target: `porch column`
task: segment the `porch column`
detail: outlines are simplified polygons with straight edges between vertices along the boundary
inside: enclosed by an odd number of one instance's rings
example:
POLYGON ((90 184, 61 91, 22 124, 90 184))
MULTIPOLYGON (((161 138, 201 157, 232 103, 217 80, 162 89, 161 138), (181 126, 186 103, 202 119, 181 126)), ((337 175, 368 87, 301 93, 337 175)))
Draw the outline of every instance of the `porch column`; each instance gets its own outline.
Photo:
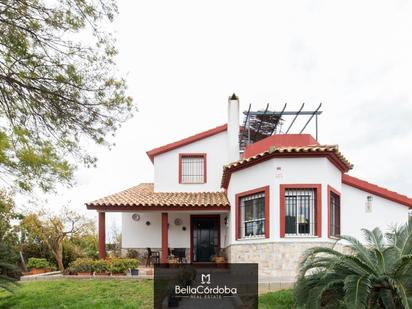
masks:
POLYGON ((168 253, 168 213, 162 213, 162 248, 161 263, 167 263, 168 253))
POLYGON ((103 212, 98 212, 98 228, 99 234, 98 232, 99 251, 99 257, 100 259, 104 259, 106 257, 105 246, 105 212, 101 211, 103 212))

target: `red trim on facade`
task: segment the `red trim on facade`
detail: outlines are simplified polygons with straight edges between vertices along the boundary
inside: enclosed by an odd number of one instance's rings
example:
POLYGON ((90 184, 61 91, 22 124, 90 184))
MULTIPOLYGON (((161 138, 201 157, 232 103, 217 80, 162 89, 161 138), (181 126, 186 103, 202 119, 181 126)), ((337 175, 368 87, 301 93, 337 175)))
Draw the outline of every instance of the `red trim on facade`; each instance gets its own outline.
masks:
POLYGON ((285 237, 285 189, 316 189, 316 226, 315 235, 321 238, 322 232, 322 188, 321 184, 280 184, 279 197, 280 195, 280 237, 283 238, 285 237))
POLYGON ((298 147, 314 145, 319 145, 318 141, 309 134, 275 134, 265 138, 255 143, 248 145, 245 149, 244 153, 243 158, 248 158, 258 154, 269 150, 269 148, 273 146, 278 147, 298 147))
POLYGON ((348 171, 348 169, 343 162, 340 161, 340 160, 334 152, 324 152, 314 152, 306 153, 302 152, 296 153, 279 153, 275 152, 253 160, 239 165, 231 168, 224 172, 222 178, 222 188, 227 188, 229 184, 232 173, 242 169, 247 168, 265 161, 275 158, 295 158, 299 157, 300 158, 305 157, 303 158, 310 157, 325 157, 343 173, 348 171))
POLYGON ((218 252, 220 251, 221 247, 221 231, 220 214, 206 214, 202 215, 190 215, 190 263, 193 263, 193 228, 192 219, 195 218, 203 217, 204 218, 217 218, 218 224, 218 252))
POLYGON ((104 259, 106 257, 105 244, 105 212, 98 212, 98 226, 99 234, 98 238, 99 252, 99 257, 100 259, 104 259))
POLYGON ((230 211, 230 205, 222 206, 213 205, 207 206, 192 206, 194 205, 186 206, 175 205, 169 206, 160 205, 146 206, 141 205, 121 206, 99 206, 87 205, 87 209, 92 210, 96 210, 106 212, 123 212, 146 211, 184 211, 188 210, 193 211, 230 211))
POLYGON ((265 196, 265 238, 269 238, 270 236, 270 191, 269 186, 266 186, 258 188, 239 193, 235 195, 235 201, 236 205, 235 210, 235 225, 236 233, 235 235, 237 240, 241 239, 240 230, 240 211, 239 207, 240 207, 239 201, 242 197, 251 195, 264 192, 265 196))
POLYGON ((179 153, 179 159, 178 170, 179 168, 178 174, 178 178, 179 184, 202 184, 207 183, 207 154, 205 153, 179 153), (204 160, 204 182, 196 183, 183 183, 182 180, 182 158, 184 157, 202 157, 204 160))
POLYGON ((153 162, 155 156, 172 150, 183 146, 200 140, 217 134, 223 132, 227 130, 227 124, 225 124, 215 128, 202 132, 186 138, 166 145, 159 147, 153 149, 146 152, 151 161, 153 162))
POLYGON ((161 247, 162 254, 161 257, 161 262, 163 263, 167 263, 168 261, 168 213, 162 213, 161 216, 162 222, 161 247))
POLYGON ((328 207, 327 211, 328 217, 327 223, 328 221, 328 238, 332 237, 331 236, 330 223, 330 202, 331 192, 335 193, 339 198, 340 200, 341 194, 341 193, 333 188, 332 186, 328 185, 327 188, 327 197, 328 201, 327 202, 328 207))
POLYGON ((342 174, 342 183, 364 191, 378 196, 392 201, 412 208, 412 199, 406 196, 390 190, 384 188, 368 182, 355 177, 351 176, 347 174, 342 174))

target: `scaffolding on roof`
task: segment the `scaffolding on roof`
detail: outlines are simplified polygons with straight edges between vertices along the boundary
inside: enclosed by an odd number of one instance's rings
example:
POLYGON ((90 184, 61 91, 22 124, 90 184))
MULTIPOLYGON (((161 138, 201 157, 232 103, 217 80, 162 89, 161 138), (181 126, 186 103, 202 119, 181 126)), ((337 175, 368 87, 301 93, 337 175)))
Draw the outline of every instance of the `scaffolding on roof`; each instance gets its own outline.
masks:
POLYGON ((268 103, 265 109, 256 111, 251 111, 252 104, 249 104, 248 110, 243 112, 244 116, 243 126, 241 127, 240 136, 240 149, 243 150, 248 145, 258 141, 274 134, 287 134, 291 132, 291 130, 299 116, 307 116, 308 119, 300 130, 298 130, 299 134, 303 133, 311 121, 315 118, 315 137, 318 141, 318 116, 323 112, 320 110, 322 103, 314 110, 303 110, 305 103, 302 104, 299 110, 295 111, 286 111, 287 104, 286 102, 280 111, 271 111, 268 103), (286 117, 293 117, 286 130, 283 130, 283 127, 286 123, 286 117))

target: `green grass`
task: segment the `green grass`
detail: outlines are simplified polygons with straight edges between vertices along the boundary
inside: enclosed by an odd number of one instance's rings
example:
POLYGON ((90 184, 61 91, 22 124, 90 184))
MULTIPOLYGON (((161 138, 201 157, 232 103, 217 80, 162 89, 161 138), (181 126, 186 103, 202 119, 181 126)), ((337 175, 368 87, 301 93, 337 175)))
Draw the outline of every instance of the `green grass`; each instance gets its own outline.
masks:
MULTIPOLYGON (((20 287, 13 294, 0 290, 0 309, 49 309, 54 308, 74 309, 92 308, 100 309, 113 308, 134 309, 139 308, 146 309, 153 308, 153 281, 118 280, 114 279, 105 280, 83 279, 85 280, 67 279, 58 279, 60 280, 25 282, 20 284, 20 287)), ((259 308, 294 308, 293 294, 292 290, 283 290, 281 291, 264 294, 259 297, 259 308)))
POLYGON ((271 308, 272 309, 276 309, 280 308, 285 309, 295 308, 295 304, 294 299, 293 292, 292 288, 287 290, 281 290, 276 292, 272 292, 264 294, 259 297, 259 309, 267 309, 271 308))
POLYGON ((34 308, 38 309, 49 308, 74 308, 78 309, 89 308, 97 308, 101 309, 110 308, 121 308, 128 309, 145 308, 149 309, 153 308, 153 281, 117 280, 90 280, 60 279, 62 280, 42 281, 22 283, 21 286, 12 294, 0 290, 0 308, 21 309, 25 309, 34 308))

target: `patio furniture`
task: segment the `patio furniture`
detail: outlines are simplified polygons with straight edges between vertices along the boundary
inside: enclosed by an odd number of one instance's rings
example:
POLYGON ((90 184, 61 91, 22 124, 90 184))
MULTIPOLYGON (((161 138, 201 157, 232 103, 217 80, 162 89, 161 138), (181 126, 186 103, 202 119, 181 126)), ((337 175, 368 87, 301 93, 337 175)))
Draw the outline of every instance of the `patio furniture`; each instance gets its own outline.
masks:
POLYGON ((158 251, 152 251, 152 264, 160 264, 160 252, 158 251))
POLYGON ((150 267, 152 265, 161 263, 160 262, 160 252, 158 251, 152 251, 151 248, 147 248, 146 251, 146 260, 145 265, 146 267, 150 267))
POLYGON ((187 263, 186 254, 186 248, 176 248, 172 250, 172 255, 174 255, 180 264, 181 263, 187 263))

